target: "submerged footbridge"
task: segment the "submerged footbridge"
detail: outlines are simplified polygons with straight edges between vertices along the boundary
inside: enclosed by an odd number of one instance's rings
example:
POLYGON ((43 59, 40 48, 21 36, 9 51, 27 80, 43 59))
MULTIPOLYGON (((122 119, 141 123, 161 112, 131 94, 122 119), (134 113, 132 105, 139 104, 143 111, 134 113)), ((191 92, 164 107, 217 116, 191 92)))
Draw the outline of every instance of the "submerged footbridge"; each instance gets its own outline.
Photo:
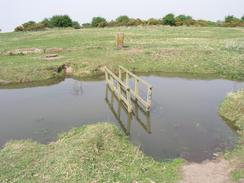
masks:
POLYGON ((125 104, 128 112, 131 113, 133 110, 132 104, 132 100, 136 101, 141 104, 141 105, 146 111, 150 111, 152 103, 152 85, 138 76, 121 66, 119 66, 119 72, 118 76, 105 66, 105 73, 106 83, 114 93, 120 101, 121 100, 125 104), (143 89, 146 88, 146 95, 147 96, 143 97, 140 91, 141 90, 143 89))

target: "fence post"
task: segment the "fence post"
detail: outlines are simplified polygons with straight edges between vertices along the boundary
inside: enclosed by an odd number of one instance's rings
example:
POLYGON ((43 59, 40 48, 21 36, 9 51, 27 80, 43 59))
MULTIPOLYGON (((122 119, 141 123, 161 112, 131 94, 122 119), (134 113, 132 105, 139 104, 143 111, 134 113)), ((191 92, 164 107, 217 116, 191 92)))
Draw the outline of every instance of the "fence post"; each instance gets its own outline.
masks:
POLYGON ((127 103, 128 112, 130 112, 128 113, 132 112, 132 106, 131 101, 130 90, 128 87, 126 90, 126 96, 128 105, 127 103))
POLYGON ((110 76, 110 85, 113 92, 114 90, 114 81, 113 77, 110 76))
POLYGON ((118 49, 122 49, 124 46, 124 33, 120 32, 118 32, 116 36, 116 45, 118 49))
POLYGON ((148 105, 147 110, 149 111, 151 106, 152 92, 152 87, 150 87, 148 88, 147 97, 147 103, 148 105))
POLYGON ((120 102, 121 99, 121 85, 118 81, 117 83, 118 89, 118 98, 120 102))
POLYGON ((135 78, 135 97, 137 98, 139 94, 139 90, 138 86, 139 80, 135 78))

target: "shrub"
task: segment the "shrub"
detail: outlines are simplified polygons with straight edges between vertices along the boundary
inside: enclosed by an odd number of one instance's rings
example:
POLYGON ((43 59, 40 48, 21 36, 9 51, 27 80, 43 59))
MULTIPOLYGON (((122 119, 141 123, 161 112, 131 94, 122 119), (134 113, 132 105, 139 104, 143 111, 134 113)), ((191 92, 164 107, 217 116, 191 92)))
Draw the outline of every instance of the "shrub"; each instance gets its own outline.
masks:
POLYGON ((136 23, 136 19, 130 19, 127 24, 129 26, 136 26, 137 22, 136 23))
POLYGON ((212 27, 217 26, 217 23, 215 22, 203 20, 197 20, 195 23, 196 26, 205 27, 212 27))
POLYGON ((180 15, 175 18, 175 22, 176 26, 180 26, 185 25, 189 26, 190 25, 193 23, 193 20, 191 16, 181 15, 180 15))
POLYGON ((124 15, 122 16, 120 16, 116 18, 116 21, 117 25, 122 26, 126 26, 130 20, 130 18, 128 16, 124 15))
POLYGON ((107 22, 105 21, 103 21, 99 23, 97 27, 103 28, 107 26, 107 22))
POLYGON ((33 21, 28 21, 30 22, 27 22, 21 25, 16 27, 15 30, 16 32, 21 31, 33 31, 44 30, 46 27, 46 25, 42 23, 37 23, 33 21))
POLYGON ((27 26, 29 27, 24 27, 25 31, 36 31, 43 30, 47 27, 43 24, 41 23, 36 23, 32 25, 27 26))
POLYGON ((35 25, 37 23, 34 21, 29 21, 21 25, 25 28, 23 29, 28 29, 30 27, 35 25))
POLYGON ((80 29, 81 27, 79 23, 80 22, 74 21, 72 23, 72 27, 75 29, 80 29))
POLYGON ((113 20, 112 20, 106 24, 108 25, 106 26, 112 27, 116 26, 116 22, 113 20))
POLYGON ((225 19, 225 23, 230 23, 238 19, 232 15, 228 15, 230 16, 226 16, 225 19))
POLYGON ((104 23, 108 24, 107 23, 107 22, 105 18, 101 17, 93 17, 92 22, 91 23, 92 27, 98 27, 100 23, 100 26, 105 24, 104 23))
POLYGON ((83 26, 81 27, 86 28, 91 28, 92 27, 91 23, 85 23, 81 25, 83 26))
POLYGON ((244 14, 241 18, 242 21, 244 21, 244 14))
POLYGON ((72 27, 72 19, 67 15, 57 15, 53 16, 50 20, 50 22, 51 26, 56 27, 72 27))
POLYGON ((46 18, 42 21, 40 22, 45 25, 47 27, 52 28, 53 27, 49 19, 47 18, 46 18))
POLYGON ((223 26, 228 27, 232 27, 241 26, 241 20, 237 18, 232 15, 227 16, 225 17, 225 21, 223 25, 223 26))
POLYGON ((24 27, 21 25, 19 26, 18 26, 13 30, 16 32, 24 31, 24 27))
POLYGON ((147 20, 147 24, 150 25, 160 25, 161 23, 161 21, 157 19, 151 18, 147 20))
POLYGON ((171 14, 167 14, 163 19, 163 23, 164 25, 168 25, 172 26, 176 25, 176 22, 174 14, 170 13, 171 14))

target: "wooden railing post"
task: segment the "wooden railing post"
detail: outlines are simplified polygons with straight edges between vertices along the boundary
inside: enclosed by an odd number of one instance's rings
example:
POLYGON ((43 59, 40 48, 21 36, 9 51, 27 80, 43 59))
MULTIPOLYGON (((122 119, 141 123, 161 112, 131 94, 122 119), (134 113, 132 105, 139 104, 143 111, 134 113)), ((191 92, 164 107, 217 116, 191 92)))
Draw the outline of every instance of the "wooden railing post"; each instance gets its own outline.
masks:
POLYGON ((147 97, 147 101, 148 105, 147 110, 150 110, 151 106, 152 94, 152 87, 150 87, 148 88, 147 97))
POLYGON ((135 97, 138 98, 139 92, 138 83, 139 85, 139 80, 135 78, 135 97))
POLYGON ((113 92, 114 90, 114 80, 112 76, 110 76, 110 85, 113 92))
POLYGON ((118 81, 117 83, 118 89, 118 98, 120 102, 121 98, 121 94, 122 96, 121 91, 121 85, 118 81))
POLYGON ((132 106, 131 101, 130 90, 128 87, 126 90, 126 96, 128 104, 127 106, 129 114, 131 111, 132 113, 132 106))
POLYGON ((107 82, 111 89, 114 93, 115 93, 119 100, 122 100, 126 105, 128 109, 128 112, 132 112, 131 94, 132 96, 146 108, 147 111, 149 111, 151 107, 152 99, 152 85, 151 85, 147 82, 129 71, 121 66, 119 68, 119 76, 115 75, 113 72, 106 68, 105 69, 106 84, 107 82), (147 87, 147 94, 146 99, 144 99, 140 96, 139 87, 139 83, 141 83, 147 87), (130 84, 129 82, 130 78, 133 78, 135 82, 135 85, 133 90, 130 89, 130 84), (122 75, 124 72, 126 76, 124 80, 122 75), (123 91, 125 91, 125 97, 123 92, 123 91))

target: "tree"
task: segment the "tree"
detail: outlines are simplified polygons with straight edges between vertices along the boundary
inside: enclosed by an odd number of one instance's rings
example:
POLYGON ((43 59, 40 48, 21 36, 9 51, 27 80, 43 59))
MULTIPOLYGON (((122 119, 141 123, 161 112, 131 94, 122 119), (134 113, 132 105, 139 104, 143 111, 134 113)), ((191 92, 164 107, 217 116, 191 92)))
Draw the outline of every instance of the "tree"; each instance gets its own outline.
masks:
POLYGON ((46 18, 42 21, 40 22, 45 25, 47 27, 52 28, 53 27, 50 20, 47 18, 46 18))
POLYGON ((51 26, 56 27, 72 27, 72 19, 67 15, 57 15, 53 16, 50 20, 51 26))
POLYGON ((232 15, 228 15, 230 16, 226 16, 225 19, 225 23, 230 23, 236 20, 237 18, 232 15))
POLYGON ((174 14, 170 13, 171 14, 167 14, 163 19, 163 23, 164 25, 168 25, 172 26, 176 25, 176 22, 174 14))
POLYGON ((18 26, 13 30, 16 32, 24 31, 24 27, 21 25, 19 26, 18 26))
POLYGON ((101 17, 93 17, 92 22, 91 23, 92 27, 99 27, 100 25, 100 27, 105 24, 107 24, 107 22, 105 18, 101 17))
POLYGON ((193 23, 192 19, 193 20, 191 16, 181 15, 180 15, 175 18, 176 23, 175 21, 176 26, 187 25, 188 26, 192 24, 193 23))
POLYGON ((244 14, 241 18, 242 21, 244 21, 244 14))
POLYGON ((225 21, 224 26, 229 27, 233 27, 240 26, 241 22, 241 20, 232 15, 227 16, 225 17, 225 21))
POLYGON ((153 18, 151 18, 147 20, 147 24, 150 25, 157 25, 161 24, 160 20, 153 18))
POLYGON ((117 17, 116 20, 117 25, 127 25, 130 20, 130 18, 128 16, 124 15, 117 17))
POLYGON ((75 29, 80 29, 81 27, 79 23, 80 22, 74 21, 72 23, 72 27, 75 29))
POLYGON ((92 27, 91 23, 83 23, 82 26, 82 28, 91 28, 92 27))

